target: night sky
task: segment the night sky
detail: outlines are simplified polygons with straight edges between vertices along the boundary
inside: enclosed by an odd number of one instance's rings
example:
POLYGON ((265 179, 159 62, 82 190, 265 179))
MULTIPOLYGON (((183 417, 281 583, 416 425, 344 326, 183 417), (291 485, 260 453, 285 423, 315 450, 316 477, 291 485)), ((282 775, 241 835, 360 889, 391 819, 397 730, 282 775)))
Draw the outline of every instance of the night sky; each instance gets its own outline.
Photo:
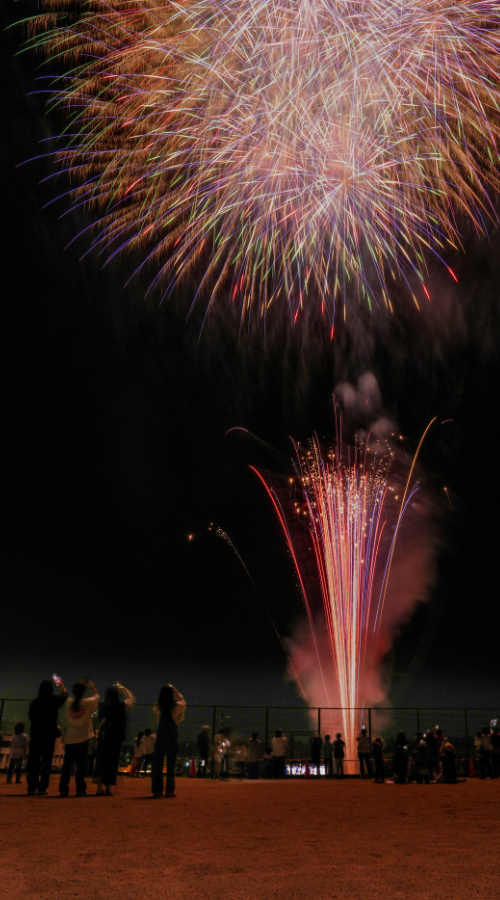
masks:
POLYGON ((35 60, 14 55, 22 39, 19 32, 3 33, 2 111, 3 313, 8 359, 3 420, 5 521, 0 696, 31 697, 41 679, 57 671, 68 684, 87 673, 102 687, 118 677, 148 703, 165 680, 173 680, 192 703, 299 704, 294 687, 285 682, 286 658, 266 615, 268 609, 282 637, 290 634, 302 608, 290 559, 271 504, 249 465, 292 474, 290 435, 304 442, 314 433, 334 437, 332 393, 336 385, 371 370, 378 380, 385 410, 396 421, 410 453, 431 417, 454 422, 433 426, 420 460, 439 512, 440 543, 436 579, 429 599, 402 631, 387 662, 394 704, 477 706, 498 703, 498 570, 500 322, 499 284, 500 234, 492 224, 489 239, 479 238, 464 224, 464 253, 449 252, 445 260, 458 275, 458 287, 440 262, 429 259, 431 303, 418 312, 401 286, 393 317, 382 308, 371 313, 353 299, 346 325, 339 321, 333 342, 313 309, 291 327, 284 311, 274 313, 265 329, 255 321, 241 334, 238 311, 223 300, 201 332, 203 301, 187 319, 194 286, 188 282, 174 299, 162 303, 158 293, 145 298, 147 275, 124 288, 135 262, 127 257, 103 269, 103 260, 88 254, 85 236, 67 246, 86 223, 64 200, 45 206, 67 186, 52 179, 49 159, 18 165, 51 149, 60 122, 45 118, 42 99, 34 94, 35 60), (212 521, 229 533, 257 587, 257 593, 232 549, 207 528, 212 521), (226 432, 238 425, 252 433, 226 432))

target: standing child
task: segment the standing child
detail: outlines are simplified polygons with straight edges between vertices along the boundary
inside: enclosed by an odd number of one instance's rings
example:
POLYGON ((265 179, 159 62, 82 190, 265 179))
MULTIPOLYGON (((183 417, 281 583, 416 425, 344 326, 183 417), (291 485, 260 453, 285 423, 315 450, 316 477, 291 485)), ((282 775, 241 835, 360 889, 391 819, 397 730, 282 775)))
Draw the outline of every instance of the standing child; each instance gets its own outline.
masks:
POLYGON ((12 777, 15 767, 16 773, 16 784, 20 784, 23 762, 27 758, 28 750, 28 737, 24 730, 24 722, 19 722, 15 724, 14 733, 10 746, 10 754, 7 778, 7 783, 12 784, 12 777))
POLYGON ((144 736, 144 747, 145 751, 143 769, 146 774, 149 765, 150 768, 150 774, 152 774, 152 767, 156 736, 149 727, 145 729, 144 736))

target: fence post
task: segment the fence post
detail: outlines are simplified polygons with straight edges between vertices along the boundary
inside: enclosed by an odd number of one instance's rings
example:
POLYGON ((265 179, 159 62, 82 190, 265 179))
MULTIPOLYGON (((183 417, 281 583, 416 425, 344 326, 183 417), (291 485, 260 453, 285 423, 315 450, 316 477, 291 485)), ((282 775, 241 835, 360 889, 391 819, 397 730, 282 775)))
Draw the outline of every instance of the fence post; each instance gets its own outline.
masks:
MULTIPOLYGON (((468 722, 467 711, 465 708, 464 710, 465 731, 466 737, 466 743, 467 763, 469 759, 470 758, 469 739, 468 722)), ((466 772, 468 772, 468 770, 466 767, 466 772)))
POLYGON ((370 745, 369 752, 370 758, 371 756, 372 742, 372 731, 371 712, 371 708, 369 708, 368 711, 368 723, 369 741, 370 745))
POLYGON ((3 717, 3 713, 5 700, 3 697, 1 701, 0 712, 0 731, 3 717))
POLYGON ((321 708, 318 708, 318 725, 317 732, 318 730, 318 735, 321 735, 321 708))
POLYGON ((419 734, 420 736, 421 732, 420 715, 420 709, 418 708, 416 709, 417 725, 417 731, 419 734))
POLYGON ((269 746, 268 742, 269 720, 269 707, 266 706, 265 727, 265 747, 269 746))
MULTIPOLYGON (((216 726, 216 706, 213 706, 212 725, 212 747, 213 749, 215 736, 216 726)), ((214 777, 215 763, 214 754, 212 749, 212 754, 211 772, 210 774, 212 779, 214 777)))

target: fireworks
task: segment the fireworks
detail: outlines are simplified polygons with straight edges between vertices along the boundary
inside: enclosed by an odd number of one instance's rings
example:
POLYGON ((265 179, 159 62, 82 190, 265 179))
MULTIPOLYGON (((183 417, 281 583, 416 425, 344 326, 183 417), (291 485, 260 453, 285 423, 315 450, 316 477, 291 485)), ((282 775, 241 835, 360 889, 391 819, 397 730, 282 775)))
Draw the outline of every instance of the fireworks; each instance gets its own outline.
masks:
POLYGON ((238 304, 244 320, 253 312, 262 318, 276 299, 285 298, 294 322, 306 302, 317 301, 333 326, 338 305, 354 292, 371 304, 378 297, 392 310, 389 286, 399 274, 409 281, 416 304, 426 295, 424 254, 460 242, 456 213, 470 217, 481 232, 490 213, 489 191, 498 187, 500 1, 493 0, 356 0, 183 0, 164 4, 150 0, 92 0, 78 5, 69 0, 45 0, 43 15, 32 19, 33 44, 64 63, 67 71, 52 83, 53 104, 67 112, 67 124, 56 158, 61 168, 70 169, 73 201, 90 209, 95 223, 93 242, 108 258, 122 251, 138 251, 140 266, 153 264, 154 278, 168 294, 194 266, 198 293, 207 297, 207 310, 222 293, 238 304))
POLYGON ((356 713, 364 701, 359 692, 360 677, 367 659, 380 658, 379 635, 394 550, 402 517, 418 488, 417 483, 410 487, 416 456, 411 466, 405 488, 398 491, 390 481, 393 453, 389 446, 383 453, 373 438, 352 448, 343 448, 341 436, 327 454, 323 453, 317 439, 312 440, 309 451, 296 447, 298 475, 300 479, 321 594, 323 616, 319 618, 305 586, 304 564, 300 562, 295 527, 287 516, 278 494, 263 481, 273 501, 281 522, 300 582, 328 708, 332 705, 324 670, 328 667, 324 658, 324 635, 334 668, 346 742, 352 756, 355 747, 356 713))

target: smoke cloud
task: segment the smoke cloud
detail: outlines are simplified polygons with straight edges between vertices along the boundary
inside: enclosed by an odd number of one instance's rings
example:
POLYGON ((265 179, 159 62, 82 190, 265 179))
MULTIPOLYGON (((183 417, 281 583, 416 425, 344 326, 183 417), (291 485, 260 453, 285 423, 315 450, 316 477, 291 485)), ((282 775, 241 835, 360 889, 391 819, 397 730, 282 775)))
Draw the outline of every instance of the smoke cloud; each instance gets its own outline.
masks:
MULTIPOLYGON (((427 600, 434 579, 438 533, 435 501, 416 464, 413 471, 404 514, 397 527, 403 494, 413 459, 414 449, 408 451, 395 423, 383 410, 381 394, 375 376, 368 371, 359 378, 356 386, 343 382, 335 388, 335 398, 341 409, 343 441, 350 444, 364 440, 370 433, 370 445, 377 444, 393 457, 383 516, 386 522, 381 542, 371 600, 366 649, 359 671, 358 684, 358 707, 355 729, 367 722, 366 707, 388 707, 388 672, 387 659, 395 638, 404 624, 409 620, 418 604, 427 600), (396 528, 397 532, 389 578, 383 591, 384 569, 396 528)), ((297 560, 313 617, 313 625, 304 619, 298 622, 289 645, 292 664, 289 674, 292 678, 298 676, 311 707, 338 708, 341 704, 334 663, 326 625, 324 604, 318 584, 317 566, 311 554, 307 555, 302 530, 302 551, 297 552, 297 560)), ((339 708, 335 711, 322 711, 322 733, 345 732, 345 721, 339 708)), ((390 712, 372 713, 372 729, 382 728, 390 720, 390 712)), ((348 757, 355 760, 357 753, 352 730, 348 737, 348 757)))

